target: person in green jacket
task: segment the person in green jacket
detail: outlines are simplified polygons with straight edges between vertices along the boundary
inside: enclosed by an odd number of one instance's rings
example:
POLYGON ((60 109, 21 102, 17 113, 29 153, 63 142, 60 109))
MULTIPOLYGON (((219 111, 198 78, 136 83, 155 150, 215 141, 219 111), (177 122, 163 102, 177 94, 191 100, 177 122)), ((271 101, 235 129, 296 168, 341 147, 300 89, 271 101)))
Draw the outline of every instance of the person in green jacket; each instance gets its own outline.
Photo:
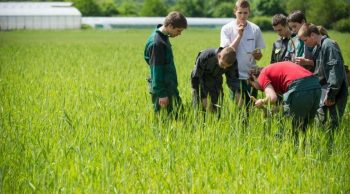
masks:
POLYGON ((144 58, 150 69, 150 76, 148 79, 151 94, 155 112, 159 112, 162 108, 166 109, 168 113, 172 112, 174 108, 177 109, 181 106, 181 99, 177 88, 178 86, 177 75, 173 57, 172 47, 170 42, 169 37, 173 38, 179 36, 183 30, 187 28, 187 21, 184 15, 179 12, 173 11, 168 14, 165 19, 162 25, 160 23, 155 29, 147 40, 144 51, 144 58))
POLYGON ((340 120, 344 114, 347 102, 348 94, 348 84, 345 71, 344 62, 341 51, 337 43, 326 36, 323 36, 316 25, 308 23, 305 23, 300 29, 298 33, 299 38, 304 41, 306 45, 312 47, 317 45, 319 50, 317 53, 316 60, 316 64, 314 73, 319 79, 322 89, 322 93, 319 112, 319 117, 323 124, 330 124, 326 126, 330 135, 330 143, 333 144, 333 136, 334 131, 338 126, 340 120), (329 116, 329 123, 327 121, 329 116))
POLYGON ((312 72, 314 71, 314 64, 312 52, 313 49, 306 46, 302 40, 297 36, 299 30, 303 24, 307 22, 305 15, 302 11, 298 10, 295 10, 290 13, 287 18, 288 24, 292 31, 292 35, 291 42, 292 47, 287 48, 290 52, 294 52, 294 56, 293 56, 291 61, 302 66, 312 72))

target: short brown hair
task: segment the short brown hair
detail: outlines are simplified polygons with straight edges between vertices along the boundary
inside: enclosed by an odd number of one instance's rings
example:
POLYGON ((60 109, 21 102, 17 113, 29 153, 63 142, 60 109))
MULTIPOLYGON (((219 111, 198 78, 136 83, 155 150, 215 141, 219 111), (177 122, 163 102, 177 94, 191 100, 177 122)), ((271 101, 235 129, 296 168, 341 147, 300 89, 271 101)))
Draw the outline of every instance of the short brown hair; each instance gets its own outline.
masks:
POLYGON ((250 81, 254 81, 254 77, 257 77, 255 78, 259 77, 261 70, 262 72, 263 67, 259 67, 258 66, 251 68, 248 73, 248 80, 250 81))
POLYGON ((175 11, 171 11, 166 17, 163 24, 164 24, 165 28, 166 27, 170 25, 174 28, 187 28, 187 21, 184 15, 179 12, 175 11))
POLYGON ((223 61, 224 61, 231 66, 236 62, 236 54, 235 50, 231 47, 224 47, 226 48, 222 49, 220 53, 223 61))
POLYGON ((298 33, 298 36, 301 37, 301 36, 308 37, 312 34, 310 33, 316 33, 314 34, 320 35, 320 33, 318 27, 315 25, 310 23, 306 23, 302 25, 298 33))
POLYGON ((324 29, 324 27, 320 25, 318 26, 317 27, 321 35, 329 37, 328 33, 326 29, 325 27, 324 29))
POLYGON ((235 11, 239 8, 248 8, 250 11, 250 5, 248 1, 246 0, 238 0, 235 5, 234 11, 235 11))
POLYGON ((283 14, 277 14, 273 16, 272 19, 272 25, 275 26, 279 25, 279 24, 283 26, 287 26, 288 25, 287 21, 287 17, 283 14))
POLYGON ((289 14, 287 19, 289 23, 290 22, 294 22, 301 23, 305 22, 306 23, 307 21, 305 15, 302 11, 298 10, 294 10, 296 11, 291 11, 293 12, 289 14))

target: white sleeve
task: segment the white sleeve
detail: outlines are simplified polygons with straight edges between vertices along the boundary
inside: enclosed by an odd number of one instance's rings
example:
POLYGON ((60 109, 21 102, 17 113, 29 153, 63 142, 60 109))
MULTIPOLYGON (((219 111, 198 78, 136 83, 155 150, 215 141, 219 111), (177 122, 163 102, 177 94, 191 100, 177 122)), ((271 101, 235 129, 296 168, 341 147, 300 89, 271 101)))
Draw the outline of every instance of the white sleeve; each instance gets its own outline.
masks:
POLYGON ((256 34, 256 48, 262 49, 260 48, 265 48, 265 43, 263 39, 262 33, 260 29, 257 29, 256 34))
POLYGON ((231 44, 230 37, 229 29, 227 27, 226 29, 224 25, 221 30, 220 45, 220 47, 226 47, 230 45, 231 44))

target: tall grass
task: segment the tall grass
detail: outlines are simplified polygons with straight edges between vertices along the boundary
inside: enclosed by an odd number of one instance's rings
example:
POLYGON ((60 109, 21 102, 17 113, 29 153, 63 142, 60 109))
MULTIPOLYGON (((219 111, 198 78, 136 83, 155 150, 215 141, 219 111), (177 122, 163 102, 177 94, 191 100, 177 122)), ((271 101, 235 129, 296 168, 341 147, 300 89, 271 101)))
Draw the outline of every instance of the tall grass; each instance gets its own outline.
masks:
MULTIPOLYGON (((190 104, 191 98, 189 76, 198 52, 206 47, 219 47, 219 30, 193 29, 185 31, 183 35, 172 40, 179 81, 179 91, 186 107, 182 118, 162 123, 155 118, 147 89, 146 78, 149 70, 143 59, 143 47, 151 29, 138 30, 98 31, 24 31, 0 32, 0 193, 27 193, 31 192, 46 193, 60 192, 69 193, 138 193, 142 192, 159 193, 245 192, 260 193, 346 193, 350 192, 349 106, 347 109, 342 125, 335 135, 335 146, 332 153, 328 152, 324 130, 316 125, 312 126, 308 129, 305 149, 295 150, 291 136, 289 120, 282 120, 277 116, 267 119, 261 111, 253 109, 247 125, 242 124, 242 111, 228 99, 228 91, 226 86, 221 120, 209 114, 204 119, 203 115, 191 109, 190 104), (281 121, 287 130, 282 140, 274 138, 281 121)), ((350 35, 331 32, 331 37, 337 40, 341 46, 346 63, 350 63, 350 51, 347 45, 350 35)), ((263 52, 264 56, 259 65, 265 66, 269 61, 272 43, 276 38, 275 33, 263 33, 267 48, 263 52)))

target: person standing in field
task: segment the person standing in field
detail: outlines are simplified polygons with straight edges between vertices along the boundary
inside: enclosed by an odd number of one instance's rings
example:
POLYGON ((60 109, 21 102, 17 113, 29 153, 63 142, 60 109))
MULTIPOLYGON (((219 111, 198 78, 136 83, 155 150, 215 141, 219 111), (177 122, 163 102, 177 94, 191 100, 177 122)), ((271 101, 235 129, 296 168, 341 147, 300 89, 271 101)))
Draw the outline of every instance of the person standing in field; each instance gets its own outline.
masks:
POLYGON ((240 85, 240 90, 236 91, 230 91, 232 95, 230 96, 237 102, 239 106, 245 105, 247 113, 248 113, 249 104, 251 104, 249 96, 251 95, 255 97, 257 96, 257 90, 251 87, 247 83, 248 73, 251 68, 257 67, 256 60, 260 60, 262 56, 260 49, 265 48, 265 45, 260 28, 255 24, 247 20, 250 14, 250 5, 248 1, 244 0, 238 0, 235 5, 234 12, 236 18, 222 27, 221 31, 221 35, 220 46, 223 47, 231 46, 235 49, 238 65, 240 85))
POLYGON ((292 30, 293 36, 292 34, 291 45, 289 49, 292 54, 293 52, 291 61, 295 62, 296 63, 313 72, 315 67, 314 66, 313 56, 312 51, 313 53, 313 48, 311 48, 307 47, 304 43, 297 35, 299 30, 303 24, 307 22, 306 18, 304 14, 304 13, 299 10, 294 11, 288 15, 287 19, 289 26, 292 30))
POLYGON ((223 79, 222 75, 225 74, 228 87, 233 91, 239 90, 238 69, 236 59, 236 53, 232 47, 227 47, 223 48, 221 47, 219 48, 211 48, 201 51, 198 55, 196 59, 195 66, 191 74, 192 95, 193 97, 192 102, 195 107, 201 104, 204 110, 208 110, 212 112, 218 112, 218 107, 220 107, 223 99, 223 79), (212 102, 208 103, 208 95, 211 101, 212 102))
POLYGON ((255 100, 255 106, 259 108, 263 107, 264 105, 276 103, 278 98, 277 95, 283 95, 283 113, 284 115, 292 118, 292 125, 295 145, 298 146, 298 138, 299 131, 305 132, 308 125, 314 118, 317 113, 321 94, 321 87, 319 83, 318 78, 309 71, 297 64, 287 61, 270 64, 263 68, 260 73, 256 70, 255 74, 251 73, 249 79, 249 83, 256 89, 264 91, 265 95, 265 98, 255 100))
POLYGON ((318 46, 319 50, 316 57, 316 67, 314 73, 317 76, 322 87, 322 95, 319 112, 319 117, 323 124, 329 124, 325 126, 330 134, 330 146, 333 146, 333 140, 334 130, 339 127, 339 122, 344 114, 348 97, 348 84, 345 71, 344 62, 341 51, 337 43, 326 36, 323 36, 316 25, 307 23, 303 24, 298 33, 299 38, 304 41, 306 45, 311 47, 318 46))
POLYGON ((280 38, 273 43, 273 44, 270 63, 273 63, 283 61, 287 61, 287 60, 291 61, 293 56, 292 47, 293 49, 293 41, 291 41, 292 35, 292 33, 288 25, 287 18, 285 15, 281 14, 277 14, 272 17, 272 26, 274 30, 280 37, 280 38))
POLYGON ((174 10, 167 15, 162 25, 160 23, 147 40, 144 51, 144 58, 150 69, 149 85, 155 112, 159 112, 162 109, 166 109, 169 114, 175 109, 179 109, 181 106, 181 99, 179 94, 177 76, 173 55, 172 46, 168 38, 173 38, 179 36, 183 30, 187 28, 187 21, 184 15, 174 10))

